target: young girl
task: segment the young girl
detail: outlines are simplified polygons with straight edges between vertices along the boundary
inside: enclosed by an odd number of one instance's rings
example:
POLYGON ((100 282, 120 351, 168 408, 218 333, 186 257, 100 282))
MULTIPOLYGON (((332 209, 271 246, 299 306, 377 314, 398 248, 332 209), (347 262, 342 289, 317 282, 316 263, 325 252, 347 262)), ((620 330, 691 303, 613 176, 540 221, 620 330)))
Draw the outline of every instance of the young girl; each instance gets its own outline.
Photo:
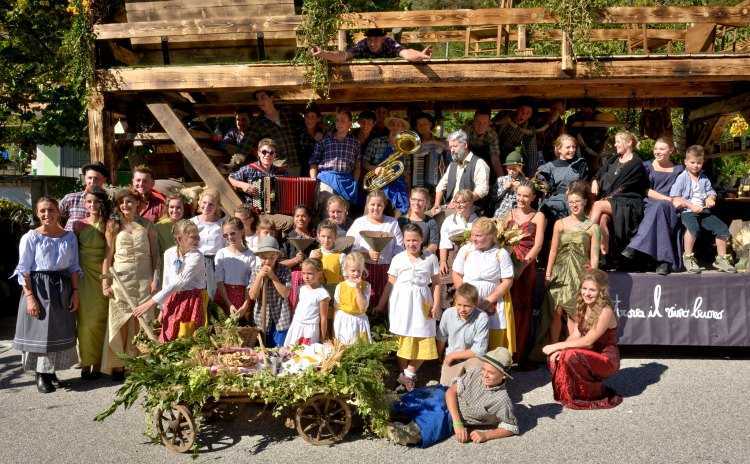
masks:
POLYGON ((246 297, 251 275, 255 265, 256 255, 246 246, 245 239, 246 235, 242 221, 234 216, 228 219, 223 226, 223 236, 227 243, 226 247, 219 250, 215 257, 215 275, 217 286, 216 302, 224 309, 227 314, 246 313, 250 303, 246 297))
POLYGON ((199 198, 199 203, 200 215, 194 217, 190 220, 197 225, 200 236, 200 241, 199 250, 203 255, 205 260, 205 264, 208 294, 210 299, 214 299, 216 288, 214 259, 217 252, 225 245, 222 233, 222 228, 225 218, 222 218, 219 207, 220 203, 220 197, 218 191, 211 189, 204 189, 199 198))
POLYGON ((415 387, 417 371, 424 361, 437 359, 436 334, 436 321, 441 315, 439 266, 437 258, 434 254, 422 250, 423 233, 421 228, 415 224, 407 224, 404 228, 404 238, 405 250, 394 257, 388 270, 389 282, 378 305, 378 309, 382 310, 387 300, 389 305, 390 332, 398 335, 399 345, 397 355, 402 372, 397 380, 410 392, 415 387))
POLYGON ((291 276, 287 267, 281 265, 278 261, 281 254, 277 240, 270 235, 259 238, 257 248, 255 252, 260 260, 260 266, 254 270, 248 296, 251 300, 255 301, 253 316, 256 325, 262 330, 265 335, 266 347, 282 346, 291 322, 291 313, 289 308, 288 297, 290 292, 291 276))
POLYGON ((488 351, 500 346, 506 347, 512 354, 515 350, 515 330, 512 306, 509 291, 513 281, 514 269, 510 255, 504 248, 498 249, 496 245, 497 229, 494 220, 487 218, 481 218, 473 223, 471 231, 471 242, 463 246, 459 251, 453 264, 453 284, 456 289, 465 282, 474 285, 478 290, 480 299, 479 307, 489 315, 489 332, 488 351))
POLYGON ((366 312, 369 305, 371 288, 369 283, 364 280, 366 274, 364 257, 361 253, 353 252, 346 256, 344 266, 345 281, 337 284, 334 295, 334 306, 335 310, 334 323, 334 334, 336 339, 343 343, 348 344, 354 343, 360 337, 372 341, 369 322, 366 312))
POLYGON ((308 209, 304 205, 300 205, 294 208, 293 218, 294 229, 287 234, 287 239, 281 245, 282 256, 287 257, 281 261, 281 264, 287 267, 291 270, 292 280, 292 284, 289 303, 291 308, 296 308, 299 291, 302 284, 302 278, 300 269, 300 265, 306 257, 306 255, 315 246, 314 238, 310 229, 311 215, 308 209), (308 239, 313 240, 304 250, 298 250, 289 239, 308 239))
POLYGON ((75 312, 79 307, 78 283, 80 271, 77 241, 74 234, 63 229, 59 224, 60 212, 57 200, 42 196, 36 203, 35 213, 41 224, 22 236, 19 246, 19 261, 14 273, 23 291, 18 308, 15 337, 13 343, 15 349, 22 352, 22 368, 27 371, 35 371, 37 388, 40 393, 49 393, 55 390, 54 383, 58 382, 55 371, 69 368, 77 361, 76 346, 75 312))
POLYGON ((317 241, 321 247, 311 251, 310 256, 312 258, 321 261, 322 265, 323 279, 323 284, 327 291, 332 294, 335 290, 336 285, 344 280, 343 270, 344 266, 345 253, 336 250, 337 232, 337 228, 336 224, 329 220, 324 220, 318 225, 317 232, 317 241))
POLYGON ((207 306, 205 261, 198 249, 200 237, 197 226, 188 220, 181 220, 174 225, 174 234, 177 245, 166 250, 164 254, 164 274, 162 289, 145 302, 134 309, 133 314, 137 318, 158 304, 162 307, 159 317, 162 324, 160 341, 165 342, 191 336, 196 329, 206 323, 206 310, 207 306))
POLYGON ((439 239, 439 228, 435 219, 426 216, 427 207, 430 203, 430 194, 427 189, 420 187, 414 187, 410 193, 410 198, 409 209, 406 215, 402 216, 397 220, 401 228, 410 223, 415 224, 422 230, 423 239, 422 248, 432 253, 436 253, 438 249, 439 239))
POLYGON ((257 244, 257 233, 256 229, 258 225, 259 217, 255 210, 247 206, 238 206, 234 212, 234 217, 238 219, 242 222, 245 236, 245 244, 251 250, 255 248, 257 244))
POLYGON ((332 195, 326 202, 326 210, 327 218, 337 225, 337 236, 345 236, 347 231, 352 223, 351 219, 348 216, 349 208, 349 204, 343 197, 336 195, 332 195))
POLYGON ((570 409, 603 409, 615 407, 622 402, 622 397, 603 384, 603 380, 617 373, 620 363, 620 356, 617 344, 617 318, 608 294, 607 276, 603 271, 592 269, 584 274, 577 299, 575 316, 568 321, 570 335, 565 341, 548 345, 543 348, 544 354, 548 355, 548 365, 551 372, 554 398, 570 409))
POLYGON ((366 216, 356 219, 346 234, 355 240, 351 251, 363 253, 369 259, 366 267, 375 295, 381 295, 384 288, 387 283, 387 273, 388 265, 395 255, 403 250, 403 237, 397 221, 392 217, 383 215, 386 205, 386 197, 382 191, 374 190, 369 193, 366 200, 366 216), (394 237, 381 252, 374 251, 359 233, 363 231, 387 232, 394 237))
POLYGON ((584 181, 576 181, 569 186, 567 196, 570 215, 557 221, 554 226, 550 253, 545 278, 548 288, 542 307, 542 320, 539 333, 541 337, 537 339, 538 346, 548 340, 553 343, 559 341, 562 328, 562 316, 564 311, 569 319, 575 316, 577 295, 584 269, 594 269, 598 268, 599 250, 599 227, 586 217, 589 193, 588 184, 584 181))
POLYGON ((82 274, 79 284, 79 293, 84 303, 77 312, 77 330, 79 354, 81 369, 81 377, 88 380, 99 376, 104 338, 107 324, 108 302, 102 291, 102 268, 107 246, 104 234, 107 220, 110 214, 110 203, 106 192, 98 187, 94 187, 84 194, 84 205, 87 211, 87 216, 84 220, 73 222, 73 230, 78 238, 79 258, 82 274))
POLYGON ((328 335, 327 331, 328 311, 330 296, 322 286, 322 265, 320 261, 313 259, 306 259, 301 266, 301 271, 304 284, 300 289, 298 301, 291 324, 284 342, 284 346, 289 346, 297 344, 309 345, 327 339, 328 335))

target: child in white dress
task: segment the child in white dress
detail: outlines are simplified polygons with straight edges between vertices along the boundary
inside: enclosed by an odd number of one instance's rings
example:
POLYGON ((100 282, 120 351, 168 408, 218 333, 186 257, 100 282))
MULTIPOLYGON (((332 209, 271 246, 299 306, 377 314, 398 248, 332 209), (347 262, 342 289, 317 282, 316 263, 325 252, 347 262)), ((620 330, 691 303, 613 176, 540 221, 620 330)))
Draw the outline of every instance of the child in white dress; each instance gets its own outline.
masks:
POLYGON ((437 359, 436 332, 436 321, 441 313, 439 264, 436 256, 428 251, 422 252, 423 231, 418 225, 410 223, 403 227, 405 250, 394 257, 388 270, 389 280, 377 308, 381 310, 387 301, 389 305, 390 332, 398 336, 398 348, 397 355, 401 372, 398 380, 409 392, 415 388, 417 371, 424 361, 437 359))
POLYGON ((509 290, 513 282, 514 270, 510 254, 503 248, 499 249, 496 245, 497 229, 494 220, 487 218, 481 218, 473 223, 471 233, 471 243, 464 245, 459 251, 453 264, 453 284, 457 288, 465 282, 475 286, 479 294, 479 308, 486 312, 489 317, 489 342, 488 351, 500 346, 506 347, 512 354, 515 349, 515 330, 509 290))
POLYGON ((304 285, 300 287, 298 300, 292 321, 284 342, 284 347, 298 344, 307 345, 317 343, 328 338, 327 330, 328 308, 331 297, 322 285, 322 265, 320 261, 313 259, 305 259, 301 265, 302 280, 304 285))
POLYGON ((205 261, 207 284, 207 290, 209 298, 213 300, 216 292, 215 269, 214 259, 217 252, 226 245, 222 233, 222 229, 225 218, 221 217, 220 202, 219 192, 213 189, 208 188, 203 191, 199 198, 199 203, 200 215, 194 217, 189 220, 198 226, 200 238, 199 250, 204 257, 205 261))
POLYGON ((333 324, 335 338, 344 344, 352 344, 359 338, 366 338, 372 342, 369 322, 366 312, 369 305, 371 288, 369 283, 363 279, 366 275, 364 259, 361 253, 353 252, 345 257, 344 270, 345 280, 336 286, 334 297, 334 307, 336 311, 333 324))

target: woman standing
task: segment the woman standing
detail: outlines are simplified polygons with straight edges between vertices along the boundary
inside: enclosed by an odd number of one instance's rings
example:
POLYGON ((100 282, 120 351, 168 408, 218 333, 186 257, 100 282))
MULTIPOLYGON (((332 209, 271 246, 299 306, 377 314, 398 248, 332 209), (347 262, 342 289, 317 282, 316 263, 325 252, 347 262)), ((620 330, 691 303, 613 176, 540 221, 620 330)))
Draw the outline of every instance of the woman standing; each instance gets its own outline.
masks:
POLYGON ((522 181, 516 190, 516 200, 517 206, 511 210, 507 217, 507 227, 517 226, 524 235, 520 242, 513 246, 512 252, 516 261, 514 281, 510 291, 514 314, 516 341, 516 361, 518 361, 525 355, 526 343, 530 333, 534 295, 536 284, 536 260, 544 244, 545 216, 531 207, 535 197, 533 185, 528 181, 522 181))
POLYGON ((22 362, 24 370, 36 372, 36 383, 39 393, 48 393, 55 390, 54 383, 59 383, 55 371, 69 368, 77 361, 76 344, 75 312, 79 306, 79 275, 80 271, 77 240, 74 234, 63 229, 59 224, 60 214, 58 203, 54 198, 42 197, 36 203, 36 215, 41 224, 38 228, 29 231, 21 238, 19 246, 19 261, 14 273, 23 291, 19 305, 15 336, 13 344, 15 349, 22 352, 22 362))
POLYGON ((634 135, 626 131, 620 131, 615 136, 615 147, 617 155, 605 161, 592 183, 591 191, 601 199, 593 204, 590 220, 601 227, 601 253, 608 256, 608 266, 611 267, 616 264, 618 254, 622 252, 636 231, 643 217, 643 200, 649 188, 649 179, 641 159, 634 153, 637 141, 634 135))
MULTIPOLYGON (((132 342, 133 338, 139 331, 139 325, 132 313, 134 308, 130 304, 139 305, 158 289, 159 278, 157 270, 161 267, 156 233, 152 226, 138 215, 139 195, 135 192, 126 189, 117 193, 115 197, 116 216, 108 222, 105 235, 107 240, 108 250, 103 269, 102 285, 104 294, 110 297, 109 306, 109 318, 102 360, 102 372, 111 375, 114 380, 122 380, 124 376, 123 363, 118 354, 134 355, 138 353, 132 342), (110 273, 116 274, 117 278, 111 277, 110 273)), ((148 323, 155 317, 151 311, 143 315, 148 323)))
POLYGON ((602 383, 605 379, 615 374, 619 370, 620 357, 617 345, 617 318, 608 295, 607 274, 599 270, 588 270, 583 278, 577 303, 575 318, 569 321, 570 336, 564 341, 545 346, 542 351, 549 356, 548 365, 552 375, 554 398, 570 409, 603 409, 615 407, 622 402, 622 398, 602 383))
POLYGON ((86 380, 100 377, 100 368, 108 315, 108 300, 104 295, 101 282, 103 265, 106 255, 107 242, 105 236, 106 223, 110 214, 109 198, 103 189, 96 187, 84 195, 84 205, 87 211, 87 218, 73 223, 73 229, 78 238, 79 258, 83 274, 80 280, 79 291, 83 303, 77 313, 78 346, 81 369, 81 377, 86 380))
POLYGON ((637 252, 645 253, 657 262, 656 272, 665 275, 681 267, 681 253, 678 249, 677 229, 680 224, 676 209, 669 194, 672 186, 680 173, 684 171, 684 165, 675 165, 670 158, 674 151, 674 146, 671 139, 662 137, 656 140, 653 151, 655 160, 644 163, 649 178, 650 186, 645 203, 644 215, 636 234, 622 254, 631 259, 635 257, 637 252))

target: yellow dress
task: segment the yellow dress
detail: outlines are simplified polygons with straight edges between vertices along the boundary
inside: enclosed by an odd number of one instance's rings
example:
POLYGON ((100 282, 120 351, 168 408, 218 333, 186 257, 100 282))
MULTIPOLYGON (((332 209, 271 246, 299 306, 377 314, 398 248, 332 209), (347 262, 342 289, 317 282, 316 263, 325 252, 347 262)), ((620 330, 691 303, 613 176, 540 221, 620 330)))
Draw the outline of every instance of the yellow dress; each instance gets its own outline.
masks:
MULTIPOLYGON (((113 368, 119 368, 124 366, 117 354, 137 355, 137 350, 132 342, 133 338, 139 331, 139 325, 136 319, 132 317, 132 310, 125 297, 126 293, 133 304, 137 305, 145 301, 150 295, 149 286, 153 277, 152 266, 152 261, 148 236, 149 226, 143 222, 135 222, 130 223, 131 231, 121 230, 116 236, 113 262, 111 271, 116 272, 124 287, 119 286, 116 282, 112 282, 113 296, 109 302, 109 318, 102 360, 102 372, 110 375, 113 368)), ((152 309, 143 316, 146 321, 150 323, 154 317, 154 313, 152 309)))
POLYGON ((78 345, 80 364, 84 366, 98 365, 101 361, 108 315, 108 301, 102 291, 101 277, 102 273, 102 265, 106 251, 106 244, 103 221, 92 225, 87 225, 78 233, 79 255, 79 261, 83 274, 79 281, 79 290, 80 304, 79 309, 76 313, 78 345))
MULTIPOLYGON (((341 267, 341 257, 343 253, 335 252, 326 252, 321 249, 322 258, 321 261, 323 269, 323 285, 331 297, 333 297, 337 284, 343 281, 343 271, 341 267)), ((332 322, 334 315, 334 311, 328 311, 328 319, 332 322)))

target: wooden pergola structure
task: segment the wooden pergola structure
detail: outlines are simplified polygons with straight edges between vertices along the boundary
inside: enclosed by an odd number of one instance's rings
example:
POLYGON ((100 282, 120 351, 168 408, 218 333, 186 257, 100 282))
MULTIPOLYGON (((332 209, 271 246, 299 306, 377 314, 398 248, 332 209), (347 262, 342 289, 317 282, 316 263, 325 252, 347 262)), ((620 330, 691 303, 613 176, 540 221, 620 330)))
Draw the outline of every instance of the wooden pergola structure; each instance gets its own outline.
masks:
MULTIPOLYGON (((565 98, 571 106, 585 98, 595 98, 603 107, 684 107, 689 142, 711 146, 732 112, 750 113, 750 48, 735 36, 737 28, 750 25, 750 1, 732 7, 708 7, 608 8, 600 12, 599 25, 590 32, 591 40, 625 42, 628 54, 594 59, 572 56, 569 36, 554 27, 556 19, 543 9, 496 8, 492 9, 367 13, 353 13, 346 16, 335 47, 346 49, 347 33, 371 27, 399 29, 402 43, 434 46, 433 61, 418 64, 395 60, 357 61, 334 66, 330 99, 318 102, 325 110, 340 106, 356 108, 374 102, 439 109, 470 109, 480 102, 504 109, 516 97, 529 96, 541 101, 565 98), (464 46, 464 58, 440 59, 440 50, 452 43, 464 46), (534 56, 534 43, 553 43, 559 51, 555 56, 534 56)), ((304 42, 295 32, 301 21, 291 0, 164 0, 147 2, 126 0, 126 11, 120 22, 96 25, 99 90, 88 111, 92 159, 104 161, 113 171, 117 163, 112 125, 138 107, 146 108, 160 128, 130 137, 148 143, 169 143, 175 156, 185 157, 205 182, 221 190, 228 208, 240 202, 211 161, 201 134, 188 130, 185 118, 227 115, 254 104, 253 93, 260 89, 273 90, 281 104, 301 106, 317 97, 304 80, 304 69, 287 61, 304 42)))

